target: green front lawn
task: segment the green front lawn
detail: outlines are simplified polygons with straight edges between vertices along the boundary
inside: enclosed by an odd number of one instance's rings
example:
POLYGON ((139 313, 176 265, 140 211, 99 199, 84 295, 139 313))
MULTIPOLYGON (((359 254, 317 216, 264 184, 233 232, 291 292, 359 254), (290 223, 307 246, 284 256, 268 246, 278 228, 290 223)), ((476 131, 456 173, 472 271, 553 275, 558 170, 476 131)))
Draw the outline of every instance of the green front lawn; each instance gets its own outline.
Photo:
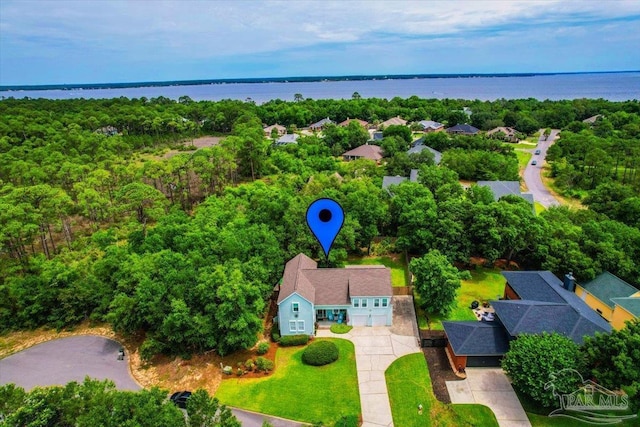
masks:
POLYGON ((399 287, 408 286, 409 280, 409 274, 405 266, 406 265, 403 253, 399 254, 394 257, 385 256, 375 257, 371 256, 367 257, 357 257, 349 258, 345 263, 349 265, 383 265, 391 269, 391 276, 392 286, 399 287))
MULTIPOLYGON (((496 268, 489 269, 483 267, 479 267, 471 271, 472 279, 462 281, 457 296, 456 301, 449 316, 445 319, 438 315, 425 313, 422 309, 418 308, 419 327, 426 330, 429 327, 434 330, 442 330, 441 320, 476 320, 475 316, 470 308, 471 303, 475 300, 481 303, 484 301, 495 300, 503 295, 506 281, 504 277, 500 274, 501 270, 496 268), (427 323, 426 317, 430 322, 427 323)), ((416 297, 416 304, 419 308, 420 302, 419 297, 416 297)))
POLYGON ((339 339, 329 339, 337 345, 339 350, 339 360, 329 365, 318 367, 309 366, 302 363, 301 358, 303 348, 298 347, 278 348, 276 356, 276 369, 271 376, 261 379, 224 379, 215 395, 223 404, 276 416, 310 423, 321 422, 331 426, 343 416, 352 416, 359 417, 361 410, 359 396, 354 347, 350 341, 339 339))
POLYGON ((464 426, 498 426, 495 416, 489 408, 483 405, 466 404, 462 405, 446 404, 439 402, 433 393, 430 376, 423 353, 415 353, 400 358, 393 362, 385 374, 394 425, 406 427, 419 426, 449 426, 453 427, 464 426), (421 416, 417 410, 420 403, 424 407, 421 416))

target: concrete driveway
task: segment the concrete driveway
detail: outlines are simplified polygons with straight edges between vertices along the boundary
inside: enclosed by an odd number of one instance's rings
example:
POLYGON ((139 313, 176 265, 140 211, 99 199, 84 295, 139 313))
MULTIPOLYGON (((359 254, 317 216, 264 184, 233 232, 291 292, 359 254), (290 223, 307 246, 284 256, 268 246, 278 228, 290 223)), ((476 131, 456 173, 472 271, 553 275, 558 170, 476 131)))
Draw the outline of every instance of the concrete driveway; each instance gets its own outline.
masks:
POLYGON ((501 427, 531 427, 529 420, 507 377, 501 368, 466 368, 467 379, 460 381, 446 381, 447 387, 452 403, 474 403, 486 405, 493 411, 501 427))
POLYGON ((559 204, 557 200, 548 190, 544 185, 542 181, 541 175, 546 155, 548 149, 553 143, 560 131, 557 129, 552 129, 549 137, 545 139, 543 135, 544 129, 541 129, 538 144, 535 149, 531 150, 532 154, 536 149, 540 149, 540 154, 532 156, 525 169, 523 175, 528 191, 533 194, 534 200, 547 208, 559 204), (537 165, 531 165, 533 159, 537 160, 537 165))
POLYGON ((405 355, 422 351, 418 345, 418 337, 414 333, 417 329, 412 298, 411 296, 393 296, 393 327, 354 327, 348 334, 333 334, 330 330, 324 329, 318 330, 317 337, 330 337, 348 339, 354 343, 356 358, 359 390, 363 422, 362 427, 386 427, 393 426, 393 422, 386 383, 385 372, 392 362, 405 355))

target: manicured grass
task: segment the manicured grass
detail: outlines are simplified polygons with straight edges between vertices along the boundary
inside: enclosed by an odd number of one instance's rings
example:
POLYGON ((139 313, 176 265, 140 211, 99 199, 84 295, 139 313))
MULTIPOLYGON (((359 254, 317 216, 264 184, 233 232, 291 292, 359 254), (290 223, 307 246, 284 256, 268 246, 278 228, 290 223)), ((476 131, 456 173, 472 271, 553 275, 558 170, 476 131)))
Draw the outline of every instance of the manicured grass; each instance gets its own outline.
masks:
POLYGON ((345 334, 352 330, 353 327, 343 323, 333 323, 330 327, 330 331, 336 334, 345 334))
POLYGON ((359 416, 361 412, 359 396, 354 347, 350 341, 339 339, 329 339, 337 345, 339 352, 339 358, 337 362, 321 367, 308 366, 302 363, 301 357, 303 350, 299 347, 279 348, 276 357, 276 369, 272 375, 263 379, 227 379, 223 381, 215 395, 223 404, 267 414, 311 423, 320 422, 326 425, 332 425, 343 416, 359 416))
POLYGON ((399 287, 407 286, 409 282, 409 277, 407 269, 405 267, 404 255, 400 254, 392 258, 388 256, 372 257, 361 257, 348 259, 346 263, 349 265, 383 265, 391 269, 391 276, 392 286, 399 287))
POLYGON ((516 148, 515 152, 518 158, 518 161, 520 169, 523 170, 532 159, 532 156, 530 152, 526 152, 516 148))
MULTIPOLYGON (((500 274, 501 270, 496 268, 489 269, 483 267, 479 267, 474 270, 471 270, 472 280, 463 280, 457 295, 456 302, 449 316, 445 319, 438 315, 426 313, 431 329, 436 330, 442 330, 441 320, 476 320, 475 316, 469 307, 474 300, 480 302, 499 299, 503 294, 506 281, 504 277, 500 274)), ((428 329, 427 322, 424 317, 425 313, 420 309, 418 310, 419 324, 420 329, 428 329)), ((416 306, 420 303, 419 298, 416 298, 416 306)))
POLYGON ((538 215, 547 209, 546 208, 541 204, 538 202, 534 202, 534 208, 537 215, 538 215))
POLYGON ((433 393, 431 380, 423 353, 415 353, 400 358, 393 362, 385 374, 394 425, 406 427, 419 426, 449 426, 453 427, 464 426, 497 426, 498 424, 494 414, 487 406, 481 405, 466 404, 462 405, 444 404, 438 401, 433 393), (421 416, 418 411, 419 403, 424 407, 421 416))

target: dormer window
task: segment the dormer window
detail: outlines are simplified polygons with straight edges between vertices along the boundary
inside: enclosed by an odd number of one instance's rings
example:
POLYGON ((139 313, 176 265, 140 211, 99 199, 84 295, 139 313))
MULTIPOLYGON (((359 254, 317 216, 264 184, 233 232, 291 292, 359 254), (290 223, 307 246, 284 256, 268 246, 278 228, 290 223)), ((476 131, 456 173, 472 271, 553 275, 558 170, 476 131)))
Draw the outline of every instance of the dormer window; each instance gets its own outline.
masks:
POLYGON ((299 311, 299 303, 297 302, 293 302, 292 305, 292 310, 294 313, 298 313, 299 311))

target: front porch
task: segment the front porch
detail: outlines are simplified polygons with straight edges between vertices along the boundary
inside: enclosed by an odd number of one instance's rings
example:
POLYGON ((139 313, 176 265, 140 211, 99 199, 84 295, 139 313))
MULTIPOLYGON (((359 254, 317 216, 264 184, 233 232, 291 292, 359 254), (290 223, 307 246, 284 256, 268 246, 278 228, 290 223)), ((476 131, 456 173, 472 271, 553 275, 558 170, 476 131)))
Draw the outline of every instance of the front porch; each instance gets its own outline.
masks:
POLYGON ((348 312, 346 308, 317 308, 315 312, 316 316, 316 321, 319 328, 330 328, 331 325, 335 323, 348 323, 348 312))

